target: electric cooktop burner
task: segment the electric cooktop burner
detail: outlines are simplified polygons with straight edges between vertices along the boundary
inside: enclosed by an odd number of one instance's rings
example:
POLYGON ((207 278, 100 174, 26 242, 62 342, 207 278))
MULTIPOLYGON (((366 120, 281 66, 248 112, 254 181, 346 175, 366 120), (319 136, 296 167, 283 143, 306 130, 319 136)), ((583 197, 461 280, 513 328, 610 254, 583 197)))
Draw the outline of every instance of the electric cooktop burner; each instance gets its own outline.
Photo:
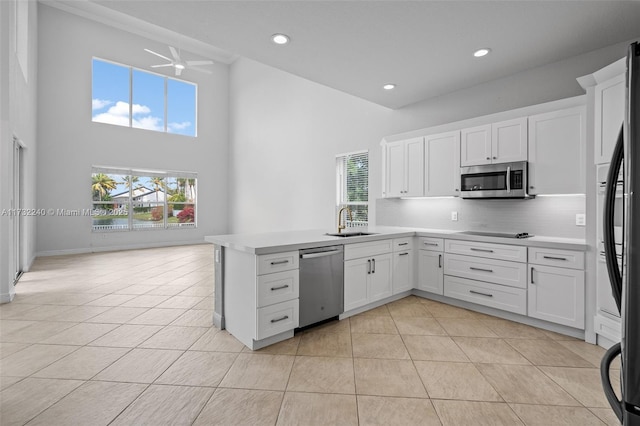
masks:
POLYGON ((510 238, 521 239, 535 236, 525 232, 519 233, 513 234, 515 233, 503 233, 493 232, 471 231, 461 231, 458 233, 469 235, 485 236, 490 237, 510 238))

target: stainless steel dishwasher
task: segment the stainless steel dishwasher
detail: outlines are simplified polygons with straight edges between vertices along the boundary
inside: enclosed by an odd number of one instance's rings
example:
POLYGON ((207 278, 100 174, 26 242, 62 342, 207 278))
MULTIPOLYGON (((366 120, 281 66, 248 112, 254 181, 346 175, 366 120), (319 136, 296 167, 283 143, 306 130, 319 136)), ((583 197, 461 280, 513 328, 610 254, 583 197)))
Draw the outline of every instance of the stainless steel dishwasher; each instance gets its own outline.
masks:
POLYGON ((331 246, 299 250, 300 259, 299 266, 299 327, 304 327, 342 314, 344 306, 344 286, 343 245, 331 246))

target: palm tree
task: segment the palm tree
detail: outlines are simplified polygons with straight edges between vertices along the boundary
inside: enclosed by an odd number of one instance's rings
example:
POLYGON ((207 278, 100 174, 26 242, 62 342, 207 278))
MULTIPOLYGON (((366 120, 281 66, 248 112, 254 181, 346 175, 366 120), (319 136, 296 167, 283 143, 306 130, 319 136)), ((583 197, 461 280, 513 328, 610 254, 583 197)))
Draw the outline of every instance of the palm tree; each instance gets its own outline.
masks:
POLYGON ((187 197, 189 200, 189 201, 193 202, 195 198, 195 187, 196 179, 190 178, 191 179, 187 179, 187 181, 189 189, 189 196, 187 197))
POLYGON ((120 183, 125 185, 130 191, 135 183, 136 184, 140 180, 138 176, 126 175, 120 183))
POLYGON ((91 188, 94 194, 98 194, 99 200, 100 202, 104 196, 109 194, 109 192, 117 187, 116 181, 106 174, 99 173, 92 176, 92 184, 91 188))
POLYGON ((156 202, 159 202, 158 195, 158 193, 159 189, 164 187, 164 178, 158 177, 154 177, 151 182, 154 187, 156 195, 156 202))

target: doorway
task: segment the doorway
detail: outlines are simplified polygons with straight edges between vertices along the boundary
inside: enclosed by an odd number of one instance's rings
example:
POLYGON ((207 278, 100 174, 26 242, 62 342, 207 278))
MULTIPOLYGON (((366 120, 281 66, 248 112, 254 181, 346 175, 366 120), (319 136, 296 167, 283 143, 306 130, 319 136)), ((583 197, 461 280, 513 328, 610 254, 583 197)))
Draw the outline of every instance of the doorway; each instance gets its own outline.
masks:
POLYGON ((24 144, 14 135, 13 140, 13 181, 12 200, 11 205, 13 214, 11 216, 13 224, 13 254, 14 286, 17 284, 23 272, 23 261, 22 257, 23 249, 22 245, 23 237, 23 227, 24 217, 22 213, 24 208, 23 203, 23 156, 24 144))

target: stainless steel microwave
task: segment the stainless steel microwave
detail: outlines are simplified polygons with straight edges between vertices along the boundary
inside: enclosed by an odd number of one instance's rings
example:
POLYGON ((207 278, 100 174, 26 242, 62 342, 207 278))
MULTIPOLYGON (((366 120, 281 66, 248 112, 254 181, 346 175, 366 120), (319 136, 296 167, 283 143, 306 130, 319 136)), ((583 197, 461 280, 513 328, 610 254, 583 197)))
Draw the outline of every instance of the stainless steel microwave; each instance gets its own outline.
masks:
POLYGON ((531 198, 527 192, 528 184, 527 180, 528 176, 528 164, 525 160, 521 162, 516 162, 465 167, 461 167, 461 187, 460 189, 462 198, 531 198))

